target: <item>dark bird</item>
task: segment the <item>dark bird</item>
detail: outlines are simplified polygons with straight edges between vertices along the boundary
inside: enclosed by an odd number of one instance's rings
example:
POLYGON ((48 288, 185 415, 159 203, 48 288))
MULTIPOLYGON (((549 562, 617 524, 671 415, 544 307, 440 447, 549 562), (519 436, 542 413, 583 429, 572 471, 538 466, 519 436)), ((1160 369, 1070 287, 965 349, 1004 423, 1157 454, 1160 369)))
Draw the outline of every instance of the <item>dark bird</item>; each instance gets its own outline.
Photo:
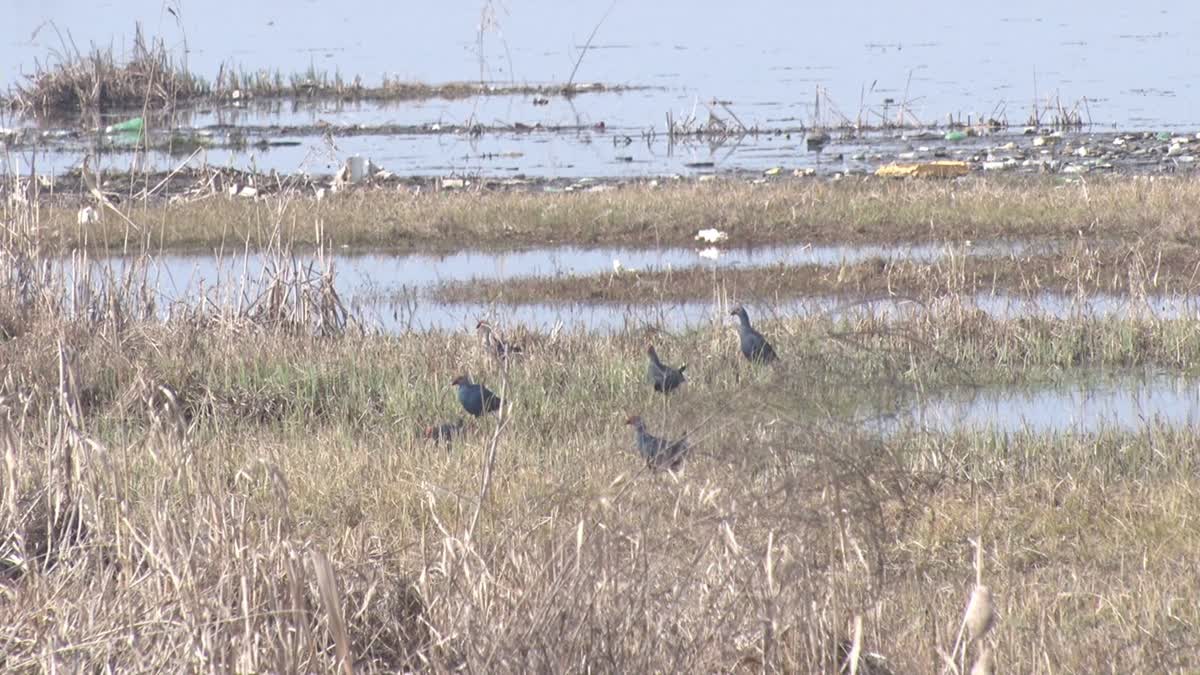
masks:
POLYGON ((634 427, 638 451, 646 461, 649 468, 654 469, 666 468, 675 472, 681 465, 688 448, 684 438, 673 442, 653 436, 645 430, 644 423, 640 416, 633 415, 627 418, 626 424, 634 427))
POLYGON ((486 413, 498 410, 502 404, 502 400, 498 396, 481 384, 472 383, 467 375, 459 375, 452 380, 451 385, 458 387, 458 398, 462 406, 471 415, 478 417, 486 413))
POLYGON ((522 353, 522 347, 503 340, 495 334, 496 332, 489 322, 483 320, 479 320, 476 327, 482 336, 484 342, 484 346, 496 356, 501 359, 506 358, 511 355, 518 355, 522 353))
POLYGON ((464 422, 462 418, 458 418, 455 422, 449 422, 438 425, 425 427, 423 435, 424 439, 433 440, 436 445, 443 441, 449 446, 452 442, 453 437, 462 435, 464 427, 464 422))
POLYGON ((745 308, 739 306, 729 313, 739 318, 740 349, 746 359, 755 363, 768 364, 774 362, 777 358, 775 351, 763 335, 752 327, 745 308))
POLYGON ((647 372, 647 376, 655 391, 668 394, 685 382, 684 370, 687 368, 686 364, 676 368, 665 365, 660 360, 653 345, 649 343, 647 350, 649 361, 647 372))

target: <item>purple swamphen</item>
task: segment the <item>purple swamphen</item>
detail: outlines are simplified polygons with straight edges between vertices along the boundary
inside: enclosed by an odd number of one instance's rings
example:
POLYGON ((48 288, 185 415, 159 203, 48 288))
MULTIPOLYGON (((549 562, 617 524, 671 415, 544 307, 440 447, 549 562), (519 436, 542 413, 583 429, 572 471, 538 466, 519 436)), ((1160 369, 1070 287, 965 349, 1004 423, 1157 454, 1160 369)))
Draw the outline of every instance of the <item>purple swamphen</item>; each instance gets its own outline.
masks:
POLYGON ((501 398, 481 384, 472 383, 469 377, 465 375, 459 375, 450 383, 458 388, 458 399, 464 409, 473 416, 478 417, 486 413, 498 410, 502 404, 501 398))
POLYGON ((670 441, 656 437, 647 432, 643 421, 640 416, 634 415, 627 418, 626 425, 634 426, 637 450, 646 461, 649 468, 654 469, 666 468, 674 472, 680 467, 688 450, 685 440, 670 441))
POLYGON ((652 344, 647 344, 647 351, 649 361, 647 372, 647 376, 655 391, 668 394, 685 382, 684 370, 687 368, 686 364, 676 368, 665 365, 660 360, 652 344))
POLYGON ((433 440, 435 445, 440 444, 441 441, 445 441, 448 447, 452 444, 452 439, 456 436, 460 436, 464 430, 464 422, 462 418, 458 418, 455 422, 449 422, 431 426, 427 426, 424 430, 423 435, 424 439, 433 440))
POLYGON ((768 364, 777 360, 777 355, 772 347, 763 335, 752 327, 747 313, 744 307, 738 306, 729 313, 739 318, 738 328, 740 339, 740 349, 747 360, 755 363, 768 364))

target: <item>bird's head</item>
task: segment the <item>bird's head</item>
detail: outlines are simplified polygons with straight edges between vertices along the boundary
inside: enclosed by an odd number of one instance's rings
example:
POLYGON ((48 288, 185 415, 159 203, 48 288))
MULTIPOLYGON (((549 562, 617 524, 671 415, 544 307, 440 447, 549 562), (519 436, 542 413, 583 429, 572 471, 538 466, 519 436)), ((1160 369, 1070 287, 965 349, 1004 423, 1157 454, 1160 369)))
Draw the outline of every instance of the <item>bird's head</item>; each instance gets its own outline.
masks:
POLYGON ((730 311, 730 316, 736 316, 740 318, 746 316, 746 310, 741 306, 737 306, 730 311))
POLYGON ((458 375, 450 382, 451 386, 457 386, 469 384, 469 378, 465 375, 458 375))
POLYGON ((435 428, 431 426, 426 426, 423 432, 423 437, 427 439, 434 437, 435 433, 435 428))
POLYGON ((625 424, 636 427, 641 427, 643 424, 641 417, 637 415, 631 415, 626 418, 625 424))
POLYGON ((492 327, 488 321, 482 319, 477 322, 476 329, 480 331, 490 332, 492 331, 492 327))
POLYGON ((655 355, 655 348, 651 342, 646 342, 646 353, 650 355, 655 355))

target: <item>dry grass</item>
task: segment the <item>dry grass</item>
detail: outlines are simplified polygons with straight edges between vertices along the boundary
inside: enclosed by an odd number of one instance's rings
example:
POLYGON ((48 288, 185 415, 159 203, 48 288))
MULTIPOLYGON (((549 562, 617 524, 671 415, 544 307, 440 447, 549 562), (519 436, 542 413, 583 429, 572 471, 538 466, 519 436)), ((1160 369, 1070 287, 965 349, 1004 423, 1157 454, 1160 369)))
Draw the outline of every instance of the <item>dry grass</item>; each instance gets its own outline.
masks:
MULTIPOLYGON (((869 243, 1055 239, 1142 239, 1195 245, 1200 235, 1194 214, 1200 211, 1200 181, 1190 178, 1131 179, 1109 178, 1084 183, 1043 177, 1015 178, 970 177, 956 182, 788 179, 756 185, 736 178, 702 183, 630 184, 596 192, 478 191, 445 191, 389 187, 356 191, 317 201, 312 192, 275 194, 259 200, 233 199, 223 195, 165 203, 158 199, 134 202, 129 214, 148 231, 151 241, 173 250, 261 244, 279 222, 296 245, 316 245, 313 216, 325 223, 322 242, 336 245, 434 251, 470 247, 502 249, 542 245, 694 245, 698 229, 713 227, 729 232, 729 246, 780 243, 869 243)), ((108 224, 82 229, 76 224, 78 204, 44 207, 41 218, 46 245, 103 248, 121 243, 122 232, 108 224)), ((274 187, 276 181, 259 181, 260 191, 274 187)), ((116 186, 121 179, 111 176, 106 180, 116 186)))
MULTIPOLYGON (((909 368, 931 383, 992 366, 983 344, 1005 333, 1010 347, 996 367, 1022 380, 1038 376, 1083 337, 1122 344, 1123 323, 1046 322, 1045 334, 1021 321, 973 332, 965 323, 927 328, 960 351, 940 356, 899 330, 886 337, 859 325, 855 347, 806 322, 763 322, 789 360, 805 367, 752 374, 739 367, 729 335, 662 336, 663 350, 696 365, 667 416, 643 380, 640 334, 598 342, 583 334, 526 337, 529 356, 508 368, 513 423, 501 439, 494 490, 473 536, 467 537, 493 421, 480 421, 450 450, 419 439, 421 422, 457 414, 447 381, 463 364, 492 385, 501 381, 498 367, 469 335, 318 338, 219 327, 142 325, 92 330, 46 318, 0 347, 10 368, 1 409, 9 463, 3 529, 25 539, 0 599, 7 621, 1 637, 6 670, 113 667, 124 670, 333 670, 346 653, 359 670, 569 670, 581 662, 612 671, 771 670, 830 672, 847 650, 854 616, 864 618, 863 664, 883 654, 894 672, 937 670, 941 652, 950 650, 974 577, 969 537, 982 536, 1000 621, 988 639, 1000 664, 1025 672, 1116 664, 1124 672, 1180 666, 1196 655, 1194 585, 1183 561, 1200 541, 1178 526, 1196 501, 1193 430, 1086 436, 901 435, 882 440, 859 432, 850 412, 874 395, 885 405, 908 389, 909 368), (641 408, 670 436, 694 428, 694 453, 680 476, 646 474, 632 453, 622 414, 641 408)), ((1194 328, 1149 325, 1161 343, 1125 353, 1177 353, 1194 362, 1200 345, 1194 328)))
MULTIPOLYGON (((391 672, 399 671, 836 672, 852 657, 858 673, 945 672, 973 588, 985 581, 997 605, 994 625, 981 641, 1000 668, 1018 672, 1179 672, 1200 658, 1196 580, 1190 561, 1200 537, 1192 527, 1198 487, 1195 430, 1161 427, 1060 436, 980 432, 871 434, 861 416, 902 410, 913 394, 951 383, 1048 381, 1126 367, 1193 369, 1200 360, 1200 330, 1194 321, 1138 317, 998 320, 951 303, 897 322, 820 318, 758 320, 783 357, 778 368, 750 368, 740 359, 728 326, 654 337, 664 359, 689 363, 687 384, 666 402, 645 383, 644 333, 627 331, 602 340, 578 329, 541 334, 507 326, 526 351, 502 365, 470 333, 363 335, 334 300, 332 271, 277 266, 255 311, 214 300, 162 322, 137 274, 87 279, 54 273, 35 196, 7 215, 0 279, 0 446, 5 454, 0 494, 0 670, 391 672), (502 431, 493 417, 473 421, 449 449, 421 438, 425 425, 462 415, 447 383, 465 369, 513 403, 502 431), (673 438, 688 432, 692 451, 681 474, 645 471, 622 419, 641 412, 654 432, 673 438)), ((289 226, 298 204, 282 201, 262 213, 260 236, 281 261, 290 258, 289 226)))
POLYGON ((112 48, 93 47, 87 54, 64 39, 61 50, 45 63, 39 63, 25 81, 12 87, 0 101, 11 110, 45 116, 87 112, 106 112, 122 110, 160 110, 200 102, 287 98, 301 99, 386 100, 453 99, 480 96, 543 96, 635 90, 632 86, 593 84, 566 91, 564 85, 486 84, 463 82, 432 84, 400 80, 385 75, 378 85, 365 84, 361 77, 345 78, 338 72, 331 74, 314 68, 286 76, 278 70, 245 71, 223 65, 212 83, 187 69, 185 55, 172 53, 161 38, 147 39, 138 24, 129 56, 119 59, 112 48))
POLYGON ((62 53, 56 54, 53 61, 37 67, 26 83, 16 85, 3 100, 10 108, 41 114, 141 109, 145 106, 155 110, 207 96, 211 90, 206 82, 188 71, 169 51, 161 39, 147 40, 138 26, 131 53, 125 61, 117 60, 112 49, 93 48, 86 55, 73 45, 64 43, 62 53))

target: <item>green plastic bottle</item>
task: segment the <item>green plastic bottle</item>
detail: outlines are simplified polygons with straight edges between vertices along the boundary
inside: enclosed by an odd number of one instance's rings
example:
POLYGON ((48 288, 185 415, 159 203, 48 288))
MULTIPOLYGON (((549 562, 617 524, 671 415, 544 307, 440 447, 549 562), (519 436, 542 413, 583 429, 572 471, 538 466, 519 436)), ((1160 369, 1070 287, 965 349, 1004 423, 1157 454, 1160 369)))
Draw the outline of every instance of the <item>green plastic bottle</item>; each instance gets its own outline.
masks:
POLYGON ((105 128, 105 133, 131 132, 135 133, 143 131, 144 121, 142 117, 136 117, 114 125, 110 125, 105 128))

